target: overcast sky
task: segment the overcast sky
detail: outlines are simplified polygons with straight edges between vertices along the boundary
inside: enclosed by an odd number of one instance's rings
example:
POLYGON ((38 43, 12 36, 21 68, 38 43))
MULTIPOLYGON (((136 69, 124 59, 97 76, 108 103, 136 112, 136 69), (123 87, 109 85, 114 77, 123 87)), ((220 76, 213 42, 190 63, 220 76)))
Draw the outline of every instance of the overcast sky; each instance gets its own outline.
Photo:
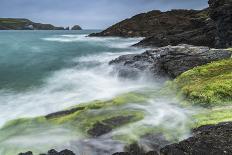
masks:
POLYGON ((49 23, 53 24, 57 26, 71 26, 77 24, 81 25, 83 28, 96 29, 102 29, 107 27, 123 19, 128 18, 136 14, 153 10, 158 9, 164 11, 172 9, 180 8, 191 9, 200 9, 208 7, 207 0, 0 0, 0 17, 8 17, 27 18, 32 20, 36 22, 49 23))

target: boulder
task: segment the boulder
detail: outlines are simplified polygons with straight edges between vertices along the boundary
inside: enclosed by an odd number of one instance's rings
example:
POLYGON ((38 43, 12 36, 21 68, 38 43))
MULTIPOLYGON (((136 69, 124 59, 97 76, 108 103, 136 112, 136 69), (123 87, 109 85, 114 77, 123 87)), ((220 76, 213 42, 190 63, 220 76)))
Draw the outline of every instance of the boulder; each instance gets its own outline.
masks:
POLYGON ((169 77, 174 78, 186 71, 195 67, 199 66, 218 60, 223 59, 230 58, 232 53, 230 51, 221 49, 210 49, 209 47, 199 46, 195 46, 182 44, 177 46, 168 46, 160 48, 157 48, 153 50, 149 50, 141 54, 135 55, 126 55, 118 57, 114 60, 110 61, 109 65, 114 65, 114 69, 117 74, 122 77, 134 77, 139 75, 142 73, 152 73, 156 77, 169 77))
POLYGON ((228 155, 232 154, 232 137, 231 139, 232 131, 232 122, 224 122, 226 123, 222 123, 215 125, 208 125, 200 127, 194 130, 194 135, 191 137, 185 140, 178 143, 169 145, 161 149, 161 155, 228 155))
POLYGON ((232 1, 230 0, 209 0, 210 12, 209 10, 210 16, 214 21, 215 21, 217 29, 216 42, 216 47, 223 48, 232 47, 232 1))

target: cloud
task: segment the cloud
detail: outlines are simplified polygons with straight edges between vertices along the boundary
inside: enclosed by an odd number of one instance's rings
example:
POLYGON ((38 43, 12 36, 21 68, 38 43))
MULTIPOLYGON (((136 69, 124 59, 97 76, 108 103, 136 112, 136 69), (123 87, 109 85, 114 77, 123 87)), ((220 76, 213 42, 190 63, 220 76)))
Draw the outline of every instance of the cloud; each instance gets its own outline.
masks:
POLYGON ((65 26, 79 24, 85 28, 104 28, 109 26, 125 18, 127 18, 139 13, 157 9, 164 11, 172 9, 182 8, 191 9, 199 9, 207 7, 207 0, 67 0, 27 0, 1 0, 0 11, 1 17, 13 17, 28 18, 38 22, 51 23, 56 25, 65 26))

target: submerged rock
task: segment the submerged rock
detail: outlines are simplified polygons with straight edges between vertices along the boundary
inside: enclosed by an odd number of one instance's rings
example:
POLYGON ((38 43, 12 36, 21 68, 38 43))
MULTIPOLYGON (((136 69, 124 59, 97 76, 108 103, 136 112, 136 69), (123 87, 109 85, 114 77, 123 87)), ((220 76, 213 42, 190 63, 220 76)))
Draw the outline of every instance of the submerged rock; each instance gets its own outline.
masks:
POLYGON ((231 57, 231 52, 227 50, 217 49, 211 49, 208 47, 200 47, 189 45, 182 44, 184 45, 172 46, 168 46, 147 51, 141 54, 135 55, 124 55, 117 58, 109 63, 110 65, 114 65, 115 69, 119 76, 126 77, 132 77, 137 75, 143 72, 148 72, 152 73, 155 77, 165 76, 169 77, 174 78, 184 72, 197 66, 201 66, 210 62, 231 57))
POLYGON ((104 120, 101 122, 96 122, 93 126, 92 128, 87 131, 88 134, 94 137, 97 137, 110 132, 116 127, 121 126, 128 123, 132 120, 134 116, 132 115, 130 116, 119 116, 111 118, 104 120))
POLYGON ((178 143, 169 145, 161 149, 161 155, 187 155, 185 154, 192 155, 228 155, 232 154, 232 136, 231 138, 232 132, 232 122, 225 122, 227 123, 222 123, 215 125, 208 125, 200 127, 194 130, 194 134, 193 137, 191 137, 185 140, 178 143))
POLYGON ((210 17, 215 21, 217 29, 216 46, 220 48, 225 48, 232 47, 232 1, 230 0, 209 0, 210 12, 210 17))

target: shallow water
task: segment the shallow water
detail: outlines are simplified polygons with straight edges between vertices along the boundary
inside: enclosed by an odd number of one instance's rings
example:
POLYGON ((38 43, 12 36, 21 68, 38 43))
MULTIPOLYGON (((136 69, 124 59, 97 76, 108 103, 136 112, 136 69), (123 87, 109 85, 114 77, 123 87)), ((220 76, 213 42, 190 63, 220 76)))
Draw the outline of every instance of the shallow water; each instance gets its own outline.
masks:
MULTIPOLYGON (((126 38, 128 39, 110 37, 104 38, 86 37, 88 34, 96 31, 84 30, 86 31, 0 31, 0 126, 3 126, 7 121, 24 117, 31 117, 43 115, 58 111, 80 103, 101 99, 101 100, 110 99, 120 94, 135 91, 141 91, 149 89, 156 89, 160 87, 160 83, 153 80, 148 76, 143 76, 134 80, 118 78, 113 72, 113 68, 107 64, 109 61, 123 54, 140 53, 146 49, 130 47, 142 38, 126 38)), ((191 112, 176 105, 171 103, 176 102, 169 99, 160 99, 156 98, 150 98, 147 105, 130 103, 124 108, 133 109, 140 109, 146 113, 146 117, 143 120, 122 128, 118 129, 111 133, 98 139, 83 139, 82 135, 74 133, 64 127, 60 128, 44 128, 28 129, 27 135, 21 135, 19 130, 18 135, 14 135, 6 139, 0 139, 0 153, 10 154, 30 148, 39 152, 43 152, 58 145, 57 149, 70 148, 78 154, 84 153, 82 148, 87 147, 87 149, 95 147, 95 153, 91 149, 91 154, 99 154, 96 150, 104 148, 106 153, 120 151, 124 146, 123 142, 112 141, 112 135, 121 135, 130 133, 135 136, 134 129, 139 127, 148 125, 157 126, 165 126, 166 129, 182 131, 177 138, 182 138, 188 135, 189 128, 187 126, 191 112)))

